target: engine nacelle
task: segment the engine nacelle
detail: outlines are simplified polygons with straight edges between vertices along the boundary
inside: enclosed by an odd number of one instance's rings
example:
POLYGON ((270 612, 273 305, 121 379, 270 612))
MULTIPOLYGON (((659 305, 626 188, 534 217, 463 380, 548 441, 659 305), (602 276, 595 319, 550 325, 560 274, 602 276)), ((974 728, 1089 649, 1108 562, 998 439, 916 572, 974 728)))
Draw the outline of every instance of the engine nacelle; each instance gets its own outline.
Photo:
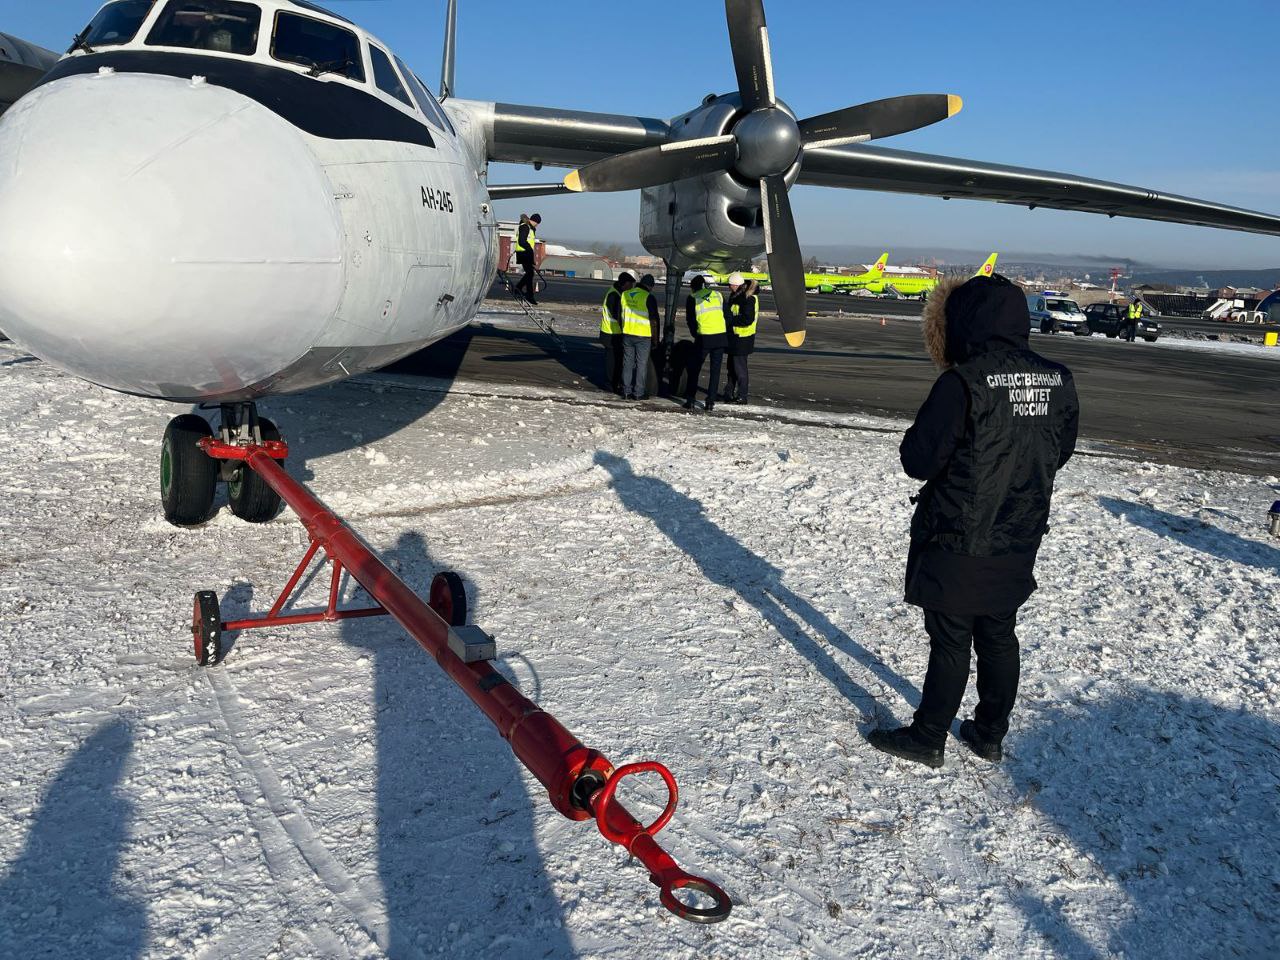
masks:
MULTIPOLYGON (((640 238, 647 251, 682 268, 693 266, 734 267, 750 261, 764 250, 764 235, 759 182, 745 179, 733 171, 723 171, 641 191, 640 238)), ((696 109, 673 119, 670 124, 674 141, 726 135, 743 115, 740 96, 736 93, 709 97, 696 109)), ((793 185, 800 171, 800 157, 784 175, 788 186, 793 185)), ((791 114, 790 108, 779 102, 779 106, 791 114)))

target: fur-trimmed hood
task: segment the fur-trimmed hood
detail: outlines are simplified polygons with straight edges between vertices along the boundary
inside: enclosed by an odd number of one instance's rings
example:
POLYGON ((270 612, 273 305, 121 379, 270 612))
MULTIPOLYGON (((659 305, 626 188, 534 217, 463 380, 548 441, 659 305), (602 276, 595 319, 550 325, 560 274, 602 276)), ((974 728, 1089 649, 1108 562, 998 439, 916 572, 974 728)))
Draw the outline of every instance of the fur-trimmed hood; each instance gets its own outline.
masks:
POLYGON ((1024 291, 999 274, 989 277, 981 276, 969 278, 950 277, 942 279, 929 295, 923 314, 923 337, 929 355, 940 368, 947 369, 975 355, 999 348, 1027 349, 1029 342, 1030 319, 1024 291))

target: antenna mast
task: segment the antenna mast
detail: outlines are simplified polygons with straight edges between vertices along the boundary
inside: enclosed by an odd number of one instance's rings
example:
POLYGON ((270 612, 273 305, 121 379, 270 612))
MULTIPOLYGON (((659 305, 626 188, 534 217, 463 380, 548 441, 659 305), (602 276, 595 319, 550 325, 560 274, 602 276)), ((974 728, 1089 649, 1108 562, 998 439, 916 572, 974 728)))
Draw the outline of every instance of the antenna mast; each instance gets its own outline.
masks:
POLYGON ((442 70, 439 94, 439 99, 443 101, 454 94, 455 61, 456 47, 456 0, 448 0, 447 9, 447 16, 442 65, 442 70))

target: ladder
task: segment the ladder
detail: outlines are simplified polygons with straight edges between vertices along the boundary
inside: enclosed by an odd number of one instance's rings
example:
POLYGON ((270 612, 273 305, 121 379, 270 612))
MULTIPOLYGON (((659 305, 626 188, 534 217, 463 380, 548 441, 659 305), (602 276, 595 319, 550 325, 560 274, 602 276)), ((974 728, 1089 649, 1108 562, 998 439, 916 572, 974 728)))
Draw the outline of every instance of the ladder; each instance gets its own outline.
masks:
MULTIPOLYGON (((501 269, 496 272, 498 278, 526 316, 551 338, 557 349, 561 352, 566 352, 566 346, 554 328, 554 315, 548 311, 536 309, 534 305, 529 303, 527 299, 516 291, 516 282, 512 280, 509 272, 501 269)), ((545 290, 546 281, 540 270, 536 270, 536 276, 545 290)))

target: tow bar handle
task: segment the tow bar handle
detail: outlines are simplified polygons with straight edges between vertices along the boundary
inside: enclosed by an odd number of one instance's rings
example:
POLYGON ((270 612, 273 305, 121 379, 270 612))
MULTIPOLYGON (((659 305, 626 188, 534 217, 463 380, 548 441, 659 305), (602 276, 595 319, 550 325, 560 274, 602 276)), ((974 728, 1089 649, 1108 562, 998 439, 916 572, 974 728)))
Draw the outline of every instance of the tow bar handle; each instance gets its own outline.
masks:
POLYGON ((651 882, 660 888, 660 901, 666 909, 685 920, 705 924, 720 922, 729 916, 732 906, 731 900, 722 888, 708 879, 686 873, 653 837, 670 822, 678 803, 678 787, 674 777, 666 766, 655 760, 623 765, 612 773, 605 784, 591 799, 599 832, 607 839, 623 847, 649 869, 651 882), (616 798, 617 786, 627 777, 649 772, 658 773, 667 787, 668 799, 662 812, 654 823, 646 827, 637 821, 616 798), (712 899, 711 907, 699 907, 686 903, 676 896, 676 890, 688 889, 712 899))

